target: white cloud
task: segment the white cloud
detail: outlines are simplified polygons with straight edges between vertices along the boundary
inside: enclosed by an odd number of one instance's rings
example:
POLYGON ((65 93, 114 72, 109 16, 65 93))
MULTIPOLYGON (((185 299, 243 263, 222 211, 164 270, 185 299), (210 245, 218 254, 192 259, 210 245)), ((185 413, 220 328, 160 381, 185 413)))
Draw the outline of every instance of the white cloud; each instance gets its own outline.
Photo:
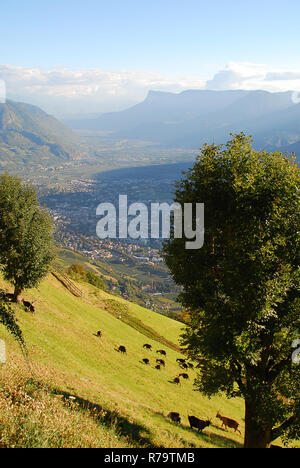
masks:
POLYGON ((264 65, 248 63, 240 63, 230 62, 226 67, 215 75, 212 79, 207 81, 206 85, 206 89, 214 89, 218 90, 223 89, 237 89, 256 90, 258 89, 272 92, 289 91, 296 91, 300 90, 300 70, 288 70, 272 69, 264 65))
POLYGON ((118 110, 134 103, 139 102, 145 98, 149 90, 180 92, 188 88, 201 88, 205 85, 205 81, 185 78, 179 79, 165 77, 158 73, 147 73, 139 71, 105 71, 97 69, 91 70, 72 70, 61 67, 48 70, 23 68, 5 65, 0 67, 0 77, 6 82, 8 98, 17 98, 43 106, 45 110, 60 114, 64 110, 65 114, 72 112, 81 112, 85 107, 85 112, 105 112, 111 110, 118 110))
POLYGON ((300 90, 300 70, 289 70, 275 69, 259 64, 230 62, 224 69, 215 74, 213 78, 207 81, 186 77, 180 78, 163 76, 159 73, 148 73, 140 71, 128 71, 124 70, 106 71, 98 69, 78 70, 73 70, 62 67, 57 67, 50 69, 29 68, 6 65, 0 65, 0 77, 6 84, 8 98, 20 100, 41 106, 45 110, 58 116, 63 116, 82 113, 98 113, 122 109, 141 101, 145 98, 149 90, 156 90, 173 92, 177 93, 187 89, 241 89, 252 90, 259 89, 273 92, 277 91, 300 90))

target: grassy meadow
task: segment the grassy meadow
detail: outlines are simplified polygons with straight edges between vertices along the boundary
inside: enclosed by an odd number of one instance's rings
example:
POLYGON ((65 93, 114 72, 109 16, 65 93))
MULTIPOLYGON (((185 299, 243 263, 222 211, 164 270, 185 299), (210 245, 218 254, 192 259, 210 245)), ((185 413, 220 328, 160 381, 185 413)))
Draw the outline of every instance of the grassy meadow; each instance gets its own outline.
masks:
MULTIPOLYGON (((243 437, 237 433, 221 429, 221 422, 215 417, 218 410, 223 414, 240 421, 242 435, 244 430, 243 413, 243 402, 239 400, 228 400, 221 396, 209 400, 193 389, 195 371, 189 370, 190 380, 183 380, 179 386, 171 382, 182 371, 175 359, 181 356, 179 342, 182 324, 99 290, 85 283, 77 284, 83 291, 83 298, 75 298, 54 276, 49 276, 38 288, 25 292, 24 297, 34 303, 36 311, 35 315, 25 311, 23 307, 16 307, 16 314, 24 334, 30 357, 30 370, 14 341, 4 328, 0 326, 0 337, 6 341, 8 350, 8 362, 0 367, 0 446, 45 447, 49 446, 98 447, 164 447, 168 448, 205 447, 242 447, 243 437), (213 424, 201 434, 189 428, 187 414, 203 419, 210 418, 213 424), (155 359, 160 357, 156 352, 159 348, 167 350, 166 367, 160 371, 155 369, 155 359), (170 411, 180 412, 183 424, 177 425, 166 417, 170 411), (121 355, 116 349, 121 345, 127 346, 127 355, 121 355), (153 351, 147 351, 141 347, 146 343, 153 345, 153 351), (142 358, 150 358, 150 367, 141 362, 142 358), (101 339, 95 336, 99 329, 104 335, 101 339)), ((0 278, 0 288, 10 292, 9 285, 0 278)))

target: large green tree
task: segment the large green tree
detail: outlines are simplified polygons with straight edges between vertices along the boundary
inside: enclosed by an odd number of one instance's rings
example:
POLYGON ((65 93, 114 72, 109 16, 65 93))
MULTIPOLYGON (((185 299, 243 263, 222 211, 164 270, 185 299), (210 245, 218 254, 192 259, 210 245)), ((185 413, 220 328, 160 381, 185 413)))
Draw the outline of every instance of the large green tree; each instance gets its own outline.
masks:
POLYGON ((53 224, 50 216, 45 210, 40 207, 35 189, 28 185, 23 185, 19 178, 5 174, 0 177, 0 262, 2 266, 4 277, 14 285, 14 298, 17 302, 23 289, 36 286, 41 279, 48 273, 50 265, 54 257, 53 236, 53 224))
POLYGON ((183 288, 179 299, 190 315, 190 322, 182 342, 190 356, 199 362, 199 370, 195 384, 198 390, 209 396, 222 392, 229 397, 242 397, 245 402, 245 448, 266 448, 278 437, 300 438, 300 366, 292 361, 292 344, 300 329, 299 304, 299 170, 294 158, 277 152, 254 151, 250 137, 241 134, 233 136, 226 146, 205 145, 193 168, 184 174, 176 186, 175 201, 179 203, 205 203, 205 240, 203 248, 196 250, 186 250, 185 239, 169 239, 164 246, 164 256, 175 282, 183 288))

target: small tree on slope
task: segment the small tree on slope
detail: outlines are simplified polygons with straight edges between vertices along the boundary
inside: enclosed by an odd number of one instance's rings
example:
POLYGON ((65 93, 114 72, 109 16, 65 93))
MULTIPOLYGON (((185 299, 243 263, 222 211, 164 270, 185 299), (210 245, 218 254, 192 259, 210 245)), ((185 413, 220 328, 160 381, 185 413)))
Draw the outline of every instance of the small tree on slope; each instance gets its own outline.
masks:
POLYGON ((176 185, 175 200, 180 203, 205 203, 205 237, 204 248, 197 250, 185 250, 185 239, 171 239, 165 243, 164 250, 165 259, 175 281, 182 289, 179 299, 184 307, 190 311, 190 322, 182 342, 191 357, 198 360, 200 369, 195 384, 196 388, 208 396, 223 392, 229 397, 242 397, 245 402, 245 448, 266 448, 278 437, 300 438, 300 366, 292 363, 292 344, 300 329, 299 298, 299 170, 294 160, 278 152, 270 154, 253 150, 250 139, 243 134, 233 136, 224 149, 220 146, 204 146, 195 164, 176 185))
POLYGON ((6 174, 0 177, 0 261, 3 266, 4 278, 13 283, 15 287, 14 296, 15 301, 18 301, 21 293, 24 288, 28 288, 35 287, 41 279, 47 275, 51 263, 54 257, 53 238, 53 228, 52 221, 48 213, 40 208, 37 197, 36 190, 29 186, 23 185, 19 179, 6 174))

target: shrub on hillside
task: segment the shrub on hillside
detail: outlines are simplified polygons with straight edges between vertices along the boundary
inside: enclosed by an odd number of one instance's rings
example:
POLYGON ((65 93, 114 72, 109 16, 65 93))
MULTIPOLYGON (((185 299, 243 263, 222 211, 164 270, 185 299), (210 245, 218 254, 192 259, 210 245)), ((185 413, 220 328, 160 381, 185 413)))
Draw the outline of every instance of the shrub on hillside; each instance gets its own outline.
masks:
POLYGON ((107 290, 107 286, 105 282, 100 276, 95 273, 91 271, 86 269, 85 266, 79 263, 75 263, 77 264, 70 265, 66 271, 69 276, 73 279, 77 281, 84 281, 98 288, 98 289, 107 290))

